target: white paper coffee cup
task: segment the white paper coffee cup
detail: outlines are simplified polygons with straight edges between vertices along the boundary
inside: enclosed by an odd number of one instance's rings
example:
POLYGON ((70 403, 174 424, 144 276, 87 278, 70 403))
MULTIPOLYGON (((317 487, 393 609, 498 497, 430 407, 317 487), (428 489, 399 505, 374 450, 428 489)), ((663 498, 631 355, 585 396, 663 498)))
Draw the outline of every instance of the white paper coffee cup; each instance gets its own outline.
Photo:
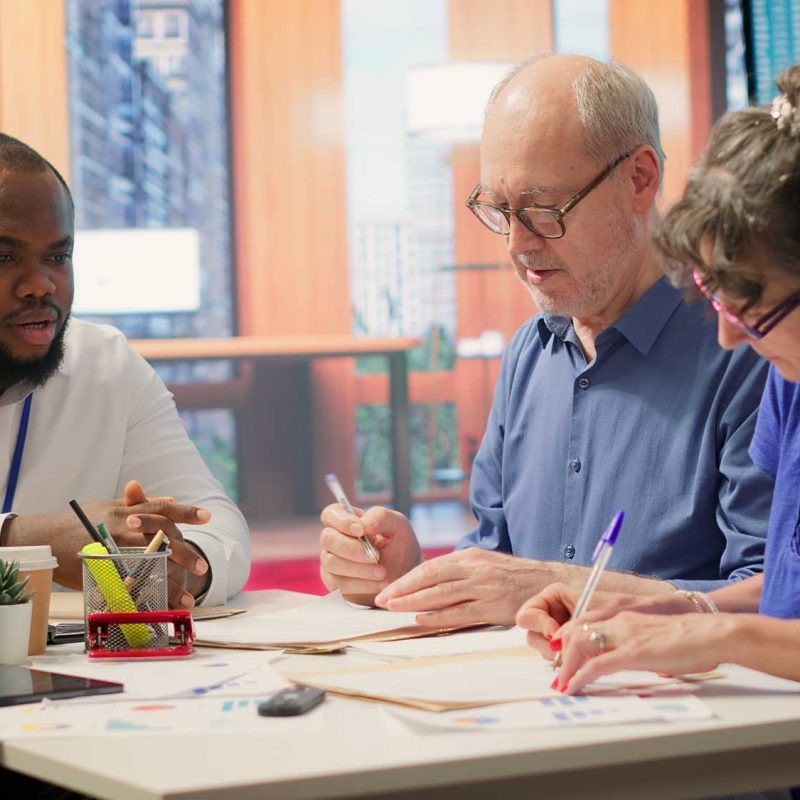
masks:
POLYGON ((50 545, 7 547, 0 548, 0 559, 20 562, 19 580, 30 577, 25 592, 33 591, 31 620, 28 650, 28 655, 39 655, 44 653, 46 649, 50 597, 52 585, 53 571, 58 565, 57 559, 53 556, 50 545))

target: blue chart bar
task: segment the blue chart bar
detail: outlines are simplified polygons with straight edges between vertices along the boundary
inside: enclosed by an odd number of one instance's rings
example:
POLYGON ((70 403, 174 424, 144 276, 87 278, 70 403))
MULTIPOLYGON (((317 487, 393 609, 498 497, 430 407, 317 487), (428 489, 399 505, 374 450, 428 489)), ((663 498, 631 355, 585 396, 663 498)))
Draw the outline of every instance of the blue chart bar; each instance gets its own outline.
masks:
POLYGON ((237 709, 242 709, 246 708, 257 703, 258 702, 250 699, 241 699, 239 700, 227 700, 222 703, 220 711, 230 713, 237 709))

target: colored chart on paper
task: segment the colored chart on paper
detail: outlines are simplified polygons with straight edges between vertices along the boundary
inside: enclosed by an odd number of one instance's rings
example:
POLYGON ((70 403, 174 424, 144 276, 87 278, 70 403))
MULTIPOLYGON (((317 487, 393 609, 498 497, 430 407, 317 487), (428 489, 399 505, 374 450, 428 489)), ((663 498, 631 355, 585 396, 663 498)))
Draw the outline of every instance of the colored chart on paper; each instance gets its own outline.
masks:
POLYGON ((572 725, 603 725, 663 720, 664 716, 645 701, 635 696, 614 697, 566 697, 502 704, 483 707, 477 713, 460 710, 439 713, 399 707, 387 708, 387 712, 411 725, 442 730, 466 729, 503 731, 536 728, 551 728, 572 725))
POLYGON ((138 732, 150 731, 148 732, 171 730, 168 726, 156 726, 137 724, 128 720, 112 719, 107 720, 105 731, 127 732, 140 731, 138 732))

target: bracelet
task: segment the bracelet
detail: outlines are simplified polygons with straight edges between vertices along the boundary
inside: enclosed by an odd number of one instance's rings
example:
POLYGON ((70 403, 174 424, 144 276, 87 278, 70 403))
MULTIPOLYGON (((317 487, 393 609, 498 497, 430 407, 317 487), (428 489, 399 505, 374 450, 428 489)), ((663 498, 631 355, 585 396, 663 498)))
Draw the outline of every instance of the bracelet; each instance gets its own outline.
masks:
POLYGON ((706 613, 706 607, 702 604, 698 598, 698 593, 689 590, 677 589, 676 594, 686 598, 690 601, 693 606, 696 613, 706 613))
POLYGON ((676 594, 687 598, 692 604, 697 613, 706 613, 706 611, 714 615, 719 613, 719 609, 711 598, 705 592, 696 592, 687 590, 677 589, 676 594))
POLYGON ((702 592, 696 592, 695 595, 707 606, 708 610, 711 614, 718 614, 719 610, 717 606, 714 602, 706 593, 702 592))

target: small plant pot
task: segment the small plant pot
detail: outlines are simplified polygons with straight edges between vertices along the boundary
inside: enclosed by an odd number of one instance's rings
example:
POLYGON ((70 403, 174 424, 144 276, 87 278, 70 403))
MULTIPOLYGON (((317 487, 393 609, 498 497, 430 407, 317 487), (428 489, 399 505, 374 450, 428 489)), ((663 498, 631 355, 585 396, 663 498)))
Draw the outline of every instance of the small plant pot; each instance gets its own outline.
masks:
POLYGON ((0 605, 0 664, 11 665, 17 665, 24 664, 27 660, 32 612, 32 604, 28 602, 19 604, 7 605, 0 605))

